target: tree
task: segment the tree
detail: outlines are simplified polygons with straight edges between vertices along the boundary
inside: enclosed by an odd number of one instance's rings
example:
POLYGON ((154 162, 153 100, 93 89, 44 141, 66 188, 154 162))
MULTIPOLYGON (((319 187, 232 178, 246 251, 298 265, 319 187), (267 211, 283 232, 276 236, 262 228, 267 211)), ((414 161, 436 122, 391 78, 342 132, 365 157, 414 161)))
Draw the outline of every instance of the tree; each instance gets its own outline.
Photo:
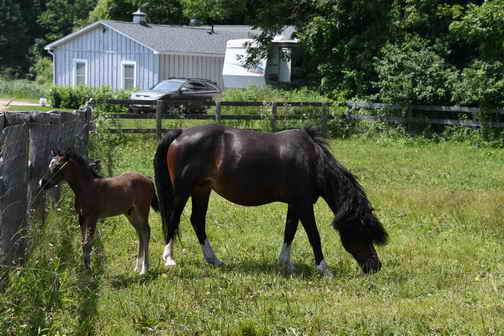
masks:
POLYGON ((496 60, 502 60, 504 57, 504 0, 494 0, 492 1, 486 1, 480 6, 473 4, 469 4, 465 13, 461 15, 453 22, 449 26, 451 32, 459 39, 467 42, 476 45, 484 58, 491 61, 496 60))
POLYGON ((91 11, 97 5, 97 0, 47 0, 46 9, 39 17, 38 22, 47 32, 44 38, 46 42, 51 42, 64 36, 81 27, 87 23, 87 19, 91 11))
POLYGON ((99 0, 88 19, 88 24, 100 20, 112 20, 131 21, 132 13, 139 9, 140 9, 147 14, 147 21, 156 24, 179 24, 186 23, 187 19, 183 16, 182 7, 179 1, 175 0, 168 1, 164 0, 99 0))
POLYGON ((180 0, 183 7, 183 12, 186 17, 191 18, 195 18, 203 20, 207 24, 223 23, 228 19, 236 15, 240 15, 244 12, 246 4, 246 0, 180 0))
POLYGON ((6 75, 16 76, 22 74, 26 70, 27 60, 27 53, 29 46, 30 38, 27 32, 27 28, 19 4, 16 0, 0 0, 0 47, 2 51, 0 55, 1 72, 6 75))

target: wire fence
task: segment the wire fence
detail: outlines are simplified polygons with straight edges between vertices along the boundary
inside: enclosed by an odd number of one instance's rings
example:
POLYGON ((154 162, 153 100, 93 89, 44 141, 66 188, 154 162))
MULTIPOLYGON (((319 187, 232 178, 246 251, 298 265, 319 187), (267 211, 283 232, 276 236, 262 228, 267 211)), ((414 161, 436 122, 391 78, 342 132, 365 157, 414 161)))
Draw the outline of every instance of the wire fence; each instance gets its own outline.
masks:
POLYGON ((15 265, 23 262, 28 244, 26 233, 29 225, 39 225, 44 222, 46 214, 47 195, 52 195, 53 200, 57 201, 59 197, 58 190, 49 194, 39 192, 38 181, 47 173, 47 169, 51 155, 51 150, 72 148, 81 154, 86 156, 89 131, 90 115, 89 110, 85 109, 80 111, 70 112, 53 111, 49 112, 12 112, 0 113, 0 266, 15 265))

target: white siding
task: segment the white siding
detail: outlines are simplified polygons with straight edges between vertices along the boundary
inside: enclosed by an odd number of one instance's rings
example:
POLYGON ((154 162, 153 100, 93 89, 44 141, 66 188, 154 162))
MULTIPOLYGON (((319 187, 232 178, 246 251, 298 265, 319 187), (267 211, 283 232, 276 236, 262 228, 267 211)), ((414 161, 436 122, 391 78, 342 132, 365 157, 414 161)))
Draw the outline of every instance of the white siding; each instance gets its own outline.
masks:
POLYGON ((223 81, 222 72, 224 60, 224 56, 208 56, 174 55, 162 55, 160 58, 160 80, 161 80, 171 77, 188 77, 209 79, 217 82, 220 88, 223 88, 223 81))
POLYGON ((114 89, 122 89, 122 78, 121 71, 123 62, 136 62, 136 83, 138 88, 147 88, 159 81, 159 55, 154 55, 151 50, 109 29, 99 26, 94 30, 79 36, 54 50, 55 72, 55 84, 70 87, 73 83, 73 64, 75 59, 88 60, 88 86, 99 87, 107 85, 114 89))

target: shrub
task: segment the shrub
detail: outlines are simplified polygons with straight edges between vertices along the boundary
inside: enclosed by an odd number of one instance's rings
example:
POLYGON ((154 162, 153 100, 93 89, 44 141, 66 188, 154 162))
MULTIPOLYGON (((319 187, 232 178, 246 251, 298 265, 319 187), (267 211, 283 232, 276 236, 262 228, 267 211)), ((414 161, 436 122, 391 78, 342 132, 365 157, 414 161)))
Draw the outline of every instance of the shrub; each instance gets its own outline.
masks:
POLYGON ((430 45, 428 41, 418 38, 412 38, 404 42, 395 44, 386 44, 382 49, 379 56, 374 59, 374 67, 378 74, 378 80, 373 84, 378 92, 376 98, 381 102, 407 105, 414 104, 437 105, 447 105, 451 100, 452 87, 458 76, 457 70, 447 64, 439 51, 441 47, 436 48, 430 45))
MULTIPOLYGON (((64 108, 77 109, 82 106, 91 98, 98 100, 101 99, 125 99, 129 97, 130 91, 122 90, 113 90, 108 86, 103 86, 100 88, 92 88, 87 86, 61 87, 55 86, 50 89, 48 98, 52 107, 57 108, 64 108)), ((117 111, 119 107, 118 105, 103 104, 102 108, 106 111, 117 111)))
POLYGON ((478 60, 474 62, 468 67, 463 70, 460 80, 454 86, 454 95, 453 102, 460 104, 478 106, 490 108, 500 107, 504 106, 504 63, 499 61, 491 62, 487 62, 478 60))
POLYGON ((48 86, 52 84, 53 80, 53 71, 52 62, 49 58, 45 57, 39 57, 36 61, 31 70, 35 75, 35 80, 38 85, 44 86, 48 86))

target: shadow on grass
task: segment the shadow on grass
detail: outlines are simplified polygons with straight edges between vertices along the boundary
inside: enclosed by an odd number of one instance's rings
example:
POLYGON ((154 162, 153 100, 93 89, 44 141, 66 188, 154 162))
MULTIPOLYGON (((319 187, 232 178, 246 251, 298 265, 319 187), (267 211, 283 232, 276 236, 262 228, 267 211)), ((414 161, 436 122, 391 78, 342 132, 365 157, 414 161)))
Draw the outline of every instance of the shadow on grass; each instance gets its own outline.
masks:
POLYGON ((120 289, 128 288, 133 285, 142 284, 150 282, 159 278, 164 272, 161 270, 153 270, 144 275, 134 274, 129 273, 125 274, 116 275, 112 277, 110 282, 112 287, 117 290, 120 289))
POLYGON ((75 335, 96 335, 97 333, 94 327, 94 318, 97 314, 97 303, 99 299, 99 291, 101 282, 104 272, 104 261, 103 246, 99 238, 97 236, 93 245, 93 251, 92 256, 93 258, 91 270, 84 268, 82 258, 80 260, 79 276, 76 293, 79 304, 77 309, 78 319, 77 331, 75 329, 75 335))

